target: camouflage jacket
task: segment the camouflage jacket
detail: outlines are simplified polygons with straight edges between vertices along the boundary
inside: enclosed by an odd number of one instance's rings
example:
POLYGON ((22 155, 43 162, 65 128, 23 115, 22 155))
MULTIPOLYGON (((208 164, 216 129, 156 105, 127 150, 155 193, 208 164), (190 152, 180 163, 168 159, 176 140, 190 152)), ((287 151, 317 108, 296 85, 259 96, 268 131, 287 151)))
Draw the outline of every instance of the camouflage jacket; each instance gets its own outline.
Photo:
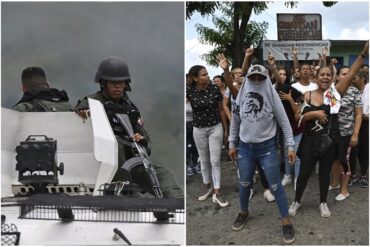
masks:
POLYGON ((13 106, 13 110, 21 112, 60 112, 73 111, 73 107, 70 105, 68 95, 64 90, 60 91, 61 90, 50 88, 52 89, 35 90, 29 91, 24 93, 22 98, 18 102, 17 104, 13 106))
POLYGON ((350 86, 346 93, 343 96, 341 100, 341 104, 340 109, 338 115, 340 135, 343 136, 350 136, 353 134, 355 123, 355 109, 363 106, 361 98, 361 93, 356 87, 352 86, 350 86))

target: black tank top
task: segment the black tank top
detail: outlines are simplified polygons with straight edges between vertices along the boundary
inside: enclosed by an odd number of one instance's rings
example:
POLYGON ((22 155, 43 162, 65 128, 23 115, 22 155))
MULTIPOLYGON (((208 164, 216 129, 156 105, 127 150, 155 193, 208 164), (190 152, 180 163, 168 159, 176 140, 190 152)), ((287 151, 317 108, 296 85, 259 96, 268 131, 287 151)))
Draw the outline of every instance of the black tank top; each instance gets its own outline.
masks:
MULTIPOLYGON (((308 104, 303 110, 302 114, 312 111, 322 110, 328 115, 331 122, 330 133, 329 131, 330 136, 340 136, 338 119, 338 114, 330 114, 330 106, 328 105, 323 104, 319 106, 314 106, 316 105, 311 104, 311 92, 310 92, 308 104)), ((319 121, 315 119, 306 122, 305 128, 304 132, 308 134, 316 134, 327 133, 329 124, 329 120, 326 124, 319 123, 319 121)))

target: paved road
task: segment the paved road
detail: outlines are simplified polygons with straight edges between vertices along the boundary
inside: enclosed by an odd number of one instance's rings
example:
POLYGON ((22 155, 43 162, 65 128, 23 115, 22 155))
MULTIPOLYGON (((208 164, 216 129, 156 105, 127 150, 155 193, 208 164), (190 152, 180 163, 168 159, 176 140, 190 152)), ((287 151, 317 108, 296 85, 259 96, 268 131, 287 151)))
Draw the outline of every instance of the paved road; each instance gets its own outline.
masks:
MULTIPOLYGON (((275 202, 267 202, 263 197, 263 189, 259 180, 255 186, 257 192, 250 202, 250 217, 245 227, 241 231, 235 232, 230 228, 239 210, 238 185, 236 170, 225 162, 225 153, 223 153, 222 161, 222 196, 232 204, 226 208, 221 208, 217 205, 212 203, 211 199, 201 202, 197 201, 197 197, 204 192, 201 175, 196 175, 192 177, 187 177, 187 206, 186 210, 187 218, 186 225, 187 245, 284 245, 282 238, 282 227, 279 212, 275 202)), ((302 206, 296 215, 292 219, 296 233, 295 245, 369 245, 369 189, 361 188, 357 183, 350 187, 350 197, 340 203, 334 200, 339 190, 329 191, 328 198, 328 205, 333 215, 329 218, 320 217, 318 206, 319 202, 319 194, 318 175, 312 174, 302 199, 302 206)), ((285 187, 289 205, 294 197, 294 190, 291 184, 285 187)))

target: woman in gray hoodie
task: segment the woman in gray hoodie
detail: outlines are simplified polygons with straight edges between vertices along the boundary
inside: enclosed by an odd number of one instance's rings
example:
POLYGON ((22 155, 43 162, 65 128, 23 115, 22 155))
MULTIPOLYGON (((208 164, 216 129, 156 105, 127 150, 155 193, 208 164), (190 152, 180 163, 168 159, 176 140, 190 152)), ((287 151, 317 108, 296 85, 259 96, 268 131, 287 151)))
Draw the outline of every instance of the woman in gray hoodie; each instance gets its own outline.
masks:
POLYGON ((257 162, 259 162, 266 176, 271 191, 274 195, 280 212, 283 224, 283 238, 285 243, 292 243, 295 239, 295 234, 289 218, 287 198, 284 188, 281 183, 280 174, 280 161, 277 155, 276 146, 276 130, 278 124, 282 129, 284 134, 285 142, 288 147, 288 153, 289 163, 293 164, 295 160, 294 144, 292 130, 290 126, 289 121, 280 99, 269 78, 267 69, 263 66, 259 65, 253 65, 249 70, 246 78, 239 92, 236 100, 237 110, 232 116, 229 139, 229 154, 231 158, 238 161, 238 167, 240 176, 239 181, 239 193, 241 210, 233 224, 232 230, 241 230, 244 226, 249 216, 248 208, 250 188, 253 184, 253 177, 257 162))

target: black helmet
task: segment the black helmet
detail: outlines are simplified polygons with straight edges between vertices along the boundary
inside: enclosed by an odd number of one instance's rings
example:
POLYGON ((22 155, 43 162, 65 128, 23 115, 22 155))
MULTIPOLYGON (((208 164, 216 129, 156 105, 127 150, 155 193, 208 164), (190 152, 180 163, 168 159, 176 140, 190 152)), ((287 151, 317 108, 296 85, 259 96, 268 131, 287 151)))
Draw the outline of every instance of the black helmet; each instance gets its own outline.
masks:
POLYGON ((130 77, 129 69, 127 64, 122 58, 113 56, 112 56, 105 58, 100 64, 96 73, 95 78, 95 82, 99 82, 99 84, 102 80, 117 81, 126 81, 127 89, 129 91, 131 91, 129 84, 131 82, 130 77))

